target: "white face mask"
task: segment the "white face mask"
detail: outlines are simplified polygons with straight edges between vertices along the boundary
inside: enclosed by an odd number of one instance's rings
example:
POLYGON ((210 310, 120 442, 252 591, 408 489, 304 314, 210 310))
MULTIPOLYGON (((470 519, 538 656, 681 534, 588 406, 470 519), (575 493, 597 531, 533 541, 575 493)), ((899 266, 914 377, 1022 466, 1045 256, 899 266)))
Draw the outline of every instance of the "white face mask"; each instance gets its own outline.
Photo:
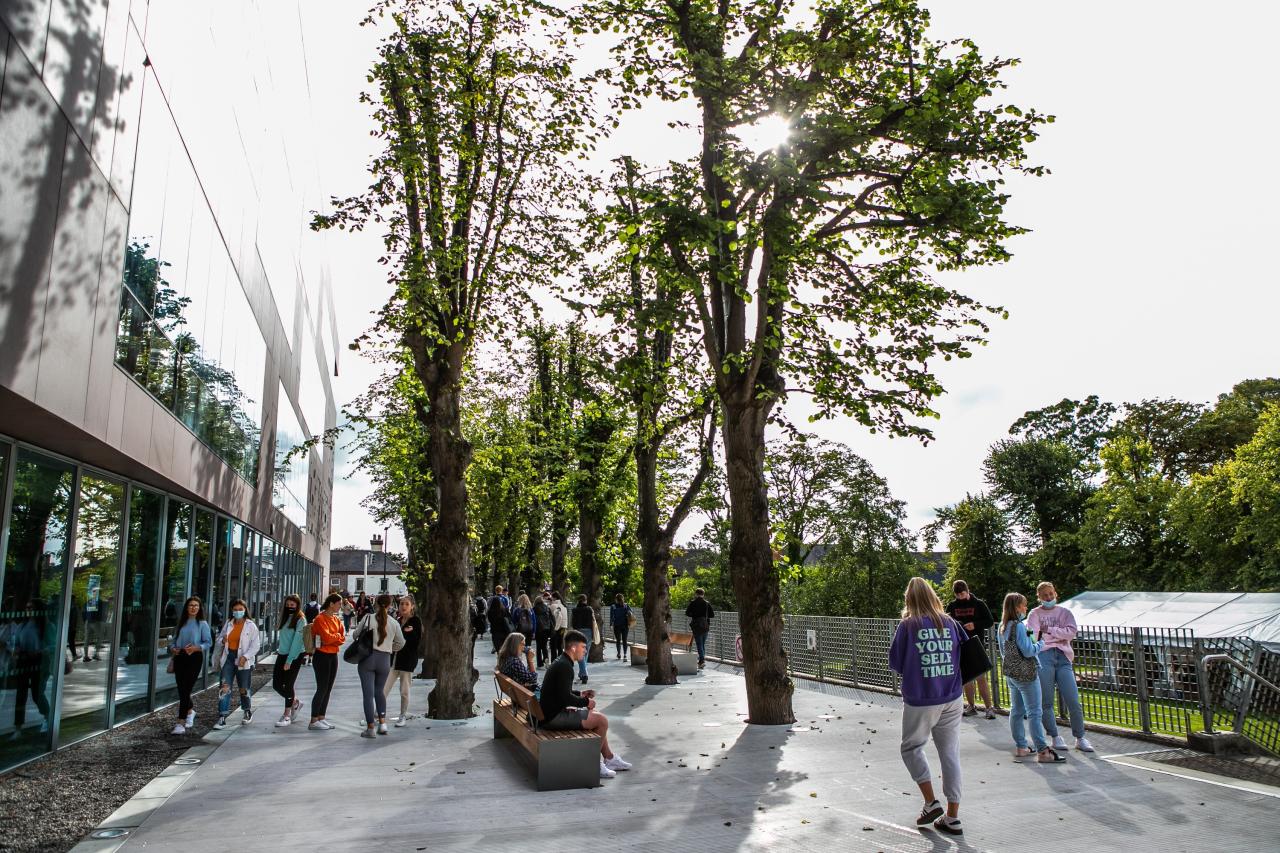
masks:
POLYGON ((243 619, 245 615, 245 610, 236 610, 232 612, 233 618, 237 620, 243 619))

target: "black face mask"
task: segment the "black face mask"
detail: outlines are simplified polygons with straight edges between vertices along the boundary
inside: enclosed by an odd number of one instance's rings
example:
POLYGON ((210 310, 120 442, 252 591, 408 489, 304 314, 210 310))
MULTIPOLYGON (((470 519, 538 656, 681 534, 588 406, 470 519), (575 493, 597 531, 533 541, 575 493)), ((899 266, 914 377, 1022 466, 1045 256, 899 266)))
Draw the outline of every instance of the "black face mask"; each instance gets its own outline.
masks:
POLYGON ((291 613, 297 611, 297 607, 291 606, 286 608, 287 611, 291 613))

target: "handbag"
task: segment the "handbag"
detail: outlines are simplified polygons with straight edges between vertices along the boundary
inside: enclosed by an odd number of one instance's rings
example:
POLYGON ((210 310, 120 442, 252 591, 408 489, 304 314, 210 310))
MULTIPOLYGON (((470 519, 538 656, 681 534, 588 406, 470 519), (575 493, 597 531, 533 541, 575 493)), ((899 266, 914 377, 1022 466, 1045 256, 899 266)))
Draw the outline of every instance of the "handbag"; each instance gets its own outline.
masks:
POLYGON ((343 651, 343 659, 350 664, 358 665, 371 655, 373 650, 373 641, 372 630, 367 621, 362 624, 362 629, 357 638, 343 651))
POLYGON ((1006 633, 1001 659, 1003 674, 1017 682, 1026 683, 1034 681, 1038 678, 1038 660, 1034 657, 1026 657, 1018 647, 1013 631, 1022 630, 1021 623, 1012 623, 1012 629, 1006 633))
POLYGON ((980 635, 974 633, 966 638, 960 645, 960 667, 963 683, 968 684, 991 670, 993 666, 983 646, 980 635))
POLYGON ((604 639, 600 630, 598 622, 595 617, 594 610, 592 613, 593 641, 592 645, 603 645, 604 639))
POLYGON ((174 656, 171 654, 169 657, 168 662, 166 668, 166 672, 172 674, 175 672, 175 663, 174 656))

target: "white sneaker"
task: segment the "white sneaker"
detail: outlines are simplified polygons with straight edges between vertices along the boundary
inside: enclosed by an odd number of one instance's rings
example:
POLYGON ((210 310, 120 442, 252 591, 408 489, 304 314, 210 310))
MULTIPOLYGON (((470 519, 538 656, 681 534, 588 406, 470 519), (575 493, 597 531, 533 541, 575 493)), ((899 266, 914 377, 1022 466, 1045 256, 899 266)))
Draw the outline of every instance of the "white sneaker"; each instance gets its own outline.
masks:
POLYGON ((403 727, 407 725, 407 717, 402 716, 397 718, 395 725, 397 727, 403 727))
POLYGON ((1068 747, 1064 738, 1060 735, 1053 738, 1052 745, 1054 749, 1066 751, 1068 747))
POLYGON ((186 717, 185 724, 188 728, 189 727, 193 726, 196 716, 194 710, 191 710, 186 717))
POLYGON ((616 772, 609 767, 604 759, 600 758, 600 778, 605 779, 613 778, 616 776, 616 772))
POLYGON ((324 721, 317 721, 309 724, 308 726, 308 730, 317 731, 324 731, 332 729, 333 727, 325 724, 324 721))
POLYGON ((288 727, 291 723, 291 718, 287 715, 282 715, 282 717, 275 723, 275 727, 288 727))
POLYGON ((1088 753, 1094 752, 1095 750, 1093 746, 1086 737, 1081 737, 1076 739, 1076 749, 1088 753))
POLYGON ((226 727, 226 716, 219 716, 217 720, 213 725, 212 728, 216 730, 220 730, 226 727))
POLYGON ((380 722, 377 727, 377 733, 380 735, 388 735, 388 728, 385 722, 380 722))
POLYGON ((626 771, 632 769, 632 764, 622 759, 619 755, 615 754, 613 757, 605 761, 605 766, 610 769, 616 771, 626 771))
POLYGON ((186 734, 186 728, 183 723, 179 722, 175 726, 171 732, 171 735, 182 735, 186 734))

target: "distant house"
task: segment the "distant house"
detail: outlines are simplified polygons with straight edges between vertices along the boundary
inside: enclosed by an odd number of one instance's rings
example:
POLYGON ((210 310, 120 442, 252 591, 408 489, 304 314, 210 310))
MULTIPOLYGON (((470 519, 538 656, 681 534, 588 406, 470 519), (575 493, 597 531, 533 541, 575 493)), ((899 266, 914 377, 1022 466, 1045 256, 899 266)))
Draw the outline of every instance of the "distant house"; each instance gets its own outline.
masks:
POLYGON ((375 549, 363 549, 350 546, 335 548, 330 551, 330 586, 345 594, 354 596, 362 592, 374 595, 385 592, 392 595, 402 595, 408 592, 407 587, 400 577, 406 566, 394 555, 388 554, 380 547, 381 543, 374 543, 380 546, 375 549))

